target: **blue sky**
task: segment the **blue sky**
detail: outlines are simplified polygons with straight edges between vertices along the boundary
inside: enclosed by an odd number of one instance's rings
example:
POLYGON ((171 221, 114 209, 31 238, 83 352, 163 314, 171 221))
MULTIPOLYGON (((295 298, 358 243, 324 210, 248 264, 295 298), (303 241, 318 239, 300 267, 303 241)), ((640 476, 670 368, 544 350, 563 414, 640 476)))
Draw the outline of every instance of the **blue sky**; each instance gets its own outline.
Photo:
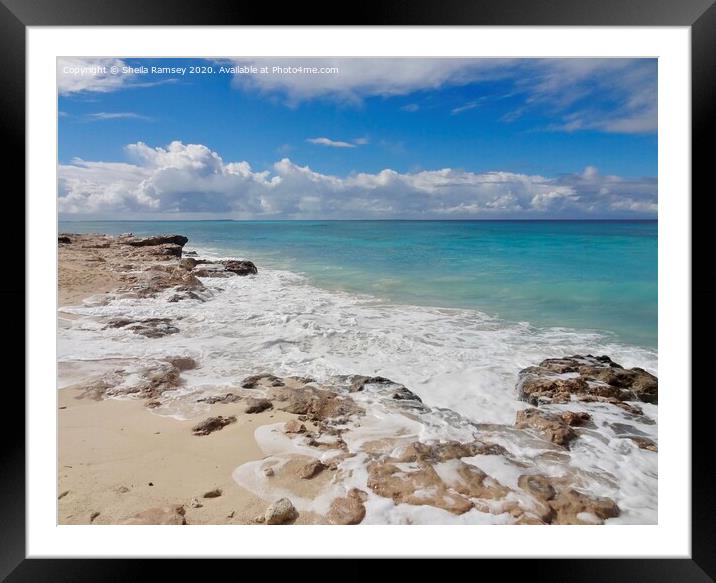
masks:
POLYGON ((106 218, 121 213, 128 218, 564 218, 655 217, 657 161, 656 96, 657 64, 655 60, 352 59, 152 60, 76 58, 58 62, 59 192, 61 214, 76 217, 106 218), (290 72, 285 67, 314 66, 328 72, 310 74, 290 72), (190 66, 213 67, 213 73, 189 74, 190 66), (152 74, 151 66, 188 69, 152 74), (269 67, 268 72, 253 73, 250 67, 269 67), (127 69, 148 66, 148 72, 127 69))

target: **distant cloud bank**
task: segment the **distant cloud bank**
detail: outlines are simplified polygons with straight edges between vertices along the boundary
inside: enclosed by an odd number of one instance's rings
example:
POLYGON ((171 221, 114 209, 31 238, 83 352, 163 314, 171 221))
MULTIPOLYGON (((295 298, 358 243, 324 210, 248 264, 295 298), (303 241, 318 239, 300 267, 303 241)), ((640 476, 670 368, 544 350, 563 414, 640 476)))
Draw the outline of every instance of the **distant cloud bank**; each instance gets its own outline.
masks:
POLYGON ((151 147, 139 141, 124 148, 132 163, 75 160, 59 167, 59 211, 63 216, 116 218, 118 212, 136 215, 179 217, 199 214, 219 218, 324 218, 328 219, 371 218, 453 218, 655 218, 657 210, 657 178, 631 179, 600 174, 594 166, 558 178, 498 171, 477 173, 448 168, 408 173, 387 169, 374 174, 356 173, 341 177, 320 173, 284 158, 274 163, 270 170, 256 171, 245 161, 225 162, 218 153, 201 144, 186 144, 175 140, 166 147, 151 147))

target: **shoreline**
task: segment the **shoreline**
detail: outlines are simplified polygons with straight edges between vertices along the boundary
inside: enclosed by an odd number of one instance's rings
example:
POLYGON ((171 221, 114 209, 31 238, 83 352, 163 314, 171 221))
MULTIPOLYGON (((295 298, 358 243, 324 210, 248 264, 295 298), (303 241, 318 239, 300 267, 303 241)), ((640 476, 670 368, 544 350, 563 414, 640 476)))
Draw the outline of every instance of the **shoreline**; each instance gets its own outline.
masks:
MULTIPOLYGON (((422 474, 394 481, 394 471, 405 463, 395 458, 396 448, 410 447, 411 441, 400 438, 400 429, 382 445, 351 440, 358 426, 365 423, 373 401, 364 403, 365 394, 373 390, 392 415, 437 415, 410 390, 392 381, 364 381, 365 388, 354 394, 341 383, 356 383, 354 371, 346 370, 352 380, 314 382, 282 377, 260 378, 244 390, 245 378, 232 394, 236 400, 203 405, 199 417, 180 420, 150 412, 146 407, 166 407, 164 399, 189 379, 189 385, 202 375, 202 359, 187 369, 168 371, 157 387, 146 388, 149 368, 164 368, 169 358, 132 372, 142 380, 120 399, 105 398, 119 387, 126 387, 129 374, 107 383, 107 370, 58 390, 60 427, 60 469, 58 495, 70 491, 59 499, 59 523, 114 524, 152 510, 182 507, 182 514, 170 512, 136 520, 179 520, 192 524, 250 524, 265 519, 277 492, 288 493, 298 505, 298 516, 286 521, 299 524, 328 523, 352 523, 368 509, 368 521, 375 521, 372 511, 378 497, 392 499, 404 513, 437 503, 437 519, 473 515, 475 511, 494 516, 496 521, 590 523, 612 518, 614 510, 596 509, 594 498, 573 500, 571 485, 550 478, 561 502, 526 498, 517 485, 484 486, 451 484, 444 471, 462 471, 460 482, 477 480, 474 467, 462 461, 480 448, 473 443, 463 454, 448 458, 429 444, 431 455, 417 457, 422 474), (194 436, 190 430, 201 418, 235 416, 237 420, 208 435, 194 436), (363 468, 346 471, 358 451, 370 451, 375 460, 363 468), (422 487, 444 489, 451 503, 436 501, 418 493, 422 487), (257 413, 245 412, 250 399, 268 400, 268 409, 257 413), (317 410, 296 405, 294 395, 304 395, 312 403, 322 403, 317 410), (296 435, 272 424, 282 423, 308 426, 296 435), (318 460, 322 469, 306 480, 299 475, 318 460), (496 505, 477 502, 478 498, 507 498, 496 505), (343 416, 328 410, 338 401, 346 410, 343 416), (214 487, 223 492, 217 498, 201 499, 214 487), (255 495, 266 486, 265 497, 255 495)), ((160 296, 179 304, 196 301, 210 303, 214 294, 228 293, 212 283, 228 284, 236 277, 255 274, 245 261, 226 262, 206 263, 200 258, 182 258, 182 244, 162 243, 136 247, 122 243, 119 261, 114 256, 119 238, 69 235, 76 241, 61 245, 59 300, 79 301, 100 293, 99 305, 109 305, 118 288, 133 301, 160 296)), ((522 419, 521 432, 548 434, 549 450, 564 448, 553 437, 559 432, 574 438, 585 431, 544 410, 534 419, 522 419)), ((173 333, 174 321, 158 317, 126 322, 105 319, 105 328, 153 338, 173 333)), ((564 393, 541 391, 532 404, 540 412, 542 402, 564 402, 564 393)), ((599 395, 599 404, 624 411, 631 405, 616 398, 599 395)), ((86 316, 62 310, 70 306, 61 303, 57 313, 70 325, 86 316)), ((577 408, 592 407, 585 398, 577 408)))

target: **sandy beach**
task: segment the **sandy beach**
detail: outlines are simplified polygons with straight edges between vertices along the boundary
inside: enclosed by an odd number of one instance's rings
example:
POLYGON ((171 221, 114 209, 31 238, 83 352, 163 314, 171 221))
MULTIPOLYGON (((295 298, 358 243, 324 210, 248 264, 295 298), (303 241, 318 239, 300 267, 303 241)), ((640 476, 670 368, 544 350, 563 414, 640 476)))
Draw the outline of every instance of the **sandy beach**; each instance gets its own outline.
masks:
MULTIPOLYGON (((578 355, 549 359, 521 371, 508 422, 476 424, 448 409, 428 406, 411 388, 382 376, 365 376, 352 371, 319 379, 261 369, 224 381, 226 366, 210 356, 201 342, 178 343, 190 318, 173 307, 197 305, 208 311, 201 321, 218 317, 211 305, 235 281, 246 287, 231 292, 244 299, 259 271, 250 260, 210 259, 184 252, 186 237, 177 234, 149 237, 68 234, 59 236, 58 326, 78 339, 94 338, 94 356, 61 360, 58 364, 59 457, 58 462, 58 523, 64 524, 325 524, 396 523, 596 524, 630 517, 620 506, 621 481, 617 473, 584 471, 601 440, 641 463, 649 463, 657 451, 652 418, 644 411, 656 412, 657 378, 640 368, 626 369, 605 356, 578 355), (78 306, 94 311, 90 318, 78 306), (126 346, 147 347, 126 352, 126 346)), ((226 358, 244 350, 240 339, 226 358)), ((218 323, 214 334, 226 333, 218 323)))

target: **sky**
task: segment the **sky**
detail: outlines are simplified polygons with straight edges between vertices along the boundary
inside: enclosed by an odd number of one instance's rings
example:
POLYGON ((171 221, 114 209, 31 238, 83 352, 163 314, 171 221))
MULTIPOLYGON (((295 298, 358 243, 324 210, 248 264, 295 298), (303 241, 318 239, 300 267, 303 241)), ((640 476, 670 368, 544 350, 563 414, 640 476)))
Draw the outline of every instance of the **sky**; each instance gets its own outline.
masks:
POLYGON ((656 59, 314 59, 117 59, 58 58, 58 198, 61 219, 549 219, 657 218, 657 63, 656 59))

